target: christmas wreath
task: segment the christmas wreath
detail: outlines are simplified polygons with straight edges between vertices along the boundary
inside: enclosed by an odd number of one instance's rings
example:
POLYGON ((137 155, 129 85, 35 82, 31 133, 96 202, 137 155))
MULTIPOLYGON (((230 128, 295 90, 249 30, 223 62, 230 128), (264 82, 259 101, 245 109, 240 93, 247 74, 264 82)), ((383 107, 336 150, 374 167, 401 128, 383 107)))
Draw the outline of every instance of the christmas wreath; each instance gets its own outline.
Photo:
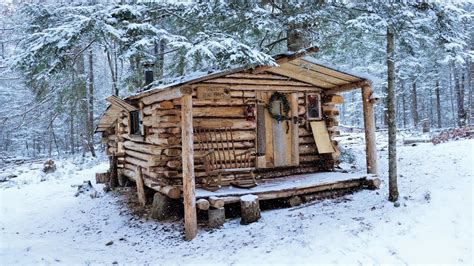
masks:
POLYGON ((279 122, 287 120, 290 120, 289 113, 290 109, 290 105, 285 95, 279 92, 275 92, 270 98, 267 107, 267 109, 271 117, 279 122), (280 101, 282 105, 282 114, 276 114, 274 113, 272 108, 274 100, 275 101, 280 101))

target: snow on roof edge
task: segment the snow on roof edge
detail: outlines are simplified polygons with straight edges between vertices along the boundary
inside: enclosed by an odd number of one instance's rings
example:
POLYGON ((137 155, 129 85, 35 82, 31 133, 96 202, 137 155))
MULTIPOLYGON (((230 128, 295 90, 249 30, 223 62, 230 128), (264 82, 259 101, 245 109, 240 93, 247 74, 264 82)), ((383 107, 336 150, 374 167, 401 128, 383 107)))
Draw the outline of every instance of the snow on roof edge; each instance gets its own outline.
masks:
POLYGON ((370 81, 375 82, 379 80, 378 78, 367 73, 364 73, 353 70, 335 66, 330 63, 325 62, 317 59, 311 56, 304 56, 303 59, 304 60, 314 64, 320 65, 320 66, 331 69, 335 71, 343 73, 358 78, 365 79, 370 81))

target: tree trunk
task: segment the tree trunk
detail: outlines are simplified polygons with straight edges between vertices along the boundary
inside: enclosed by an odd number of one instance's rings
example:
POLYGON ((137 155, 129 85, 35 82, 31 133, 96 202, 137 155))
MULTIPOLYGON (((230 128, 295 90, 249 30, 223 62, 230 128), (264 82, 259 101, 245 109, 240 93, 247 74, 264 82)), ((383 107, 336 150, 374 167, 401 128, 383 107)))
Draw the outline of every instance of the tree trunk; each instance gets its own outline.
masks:
POLYGON ((468 102, 469 110, 469 124, 472 125, 474 124, 474 104, 472 84, 473 75, 472 75, 474 72, 474 65, 470 60, 468 63, 468 88, 469 86, 468 98, 469 104, 468 102))
MULTIPOLYGON (((294 20, 289 23, 287 30, 287 51, 297 51, 301 49, 305 48, 309 45, 309 41, 307 37, 308 35, 306 31, 308 26, 304 23, 300 23, 294 20)), ((296 12, 295 7, 290 3, 285 2, 287 1, 282 1, 282 5, 283 12, 287 15, 292 15, 296 12)))
POLYGON ((403 115, 402 113, 403 117, 403 127, 406 128, 407 126, 406 107, 405 93, 404 89, 402 89, 403 93, 402 91, 402 103, 403 115))
POLYGON ((448 86, 450 91, 449 98, 451 106, 451 115, 453 116, 452 118, 452 122, 455 126, 456 122, 455 112, 454 105, 454 97, 452 85, 452 74, 450 71, 449 77, 449 81, 448 86))
MULTIPOLYGON (((111 53, 107 48, 106 54, 109 68, 111 76, 112 82, 112 95, 114 95, 118 96, 119 92, 118 87, 118 82, 117 63, 116 55, 115 51, 114 52, 114 57, 113 59, 111 53)), ((114 50, 115 50, 115 43, 114 45, 114 50)))
MULTIPOLYGON (((396 149, 396 115, 395 104, 396 100, 395 93, 395 59, 394 55, 395 45, 395 41, 393 29, 391 27, 387 27, 387 73, 388 79, 387 93, 388 125, 388 147, 389 179, 389 200, 393 202, 398 200, 397 170, 396 149)), ((416 94, 416 88, 415 90, 415 96, 416 94)))
POLYGON ((440 128, 442 127, 441 112, 441 104, 440 95, 439 80, 437 80, 436 83, 435 93, 436 95, 436 104, 437 116, 437 120, 438 128, 440 128))
POLYGON ((159 79, 163 78, 164 72, 164 56, 165 46, 165 42, 164 40, 160 40, 156 45, 155 43, 155 54, 157 57, 156 71, 155 76, 156 74, 157 79, 159 79))
POLYGON ((418 110, 417 103, 417 95, 416 80, 413 80, 412 87, 412 111, 414 126, 417 127, 419 122, 418 110))
POLYGON ((87 139, 89 147, 89 149, 93 157, 96 157, 93 138, 94 136, 94 86, 93 57, 93 53, 92 48, 89 52, 89 79, 88 84, 89 82, 88 95, 88 132, 87 139))
POLYGON ((83 149, 82 150, 82 157, 89 151, 89 145, 87 144, 88 128, 88 107, 87 90, 85 74, 85 60, 83 55, 81 54, 78 59, 76 65, 78 77, 78 83, 80 83, 78 87, 79 112, 80 112, 80 138, 83 149))
POLYGON ((466 113, 464 107, 464 91, 463 87, 464 79, 464 74, 462 74, 462 82, 460 82, 459 77, 459 75, 455 73, 455 87, 457 102, 457 124, 460 128, 461 127, 465 125, 466 113))
POLYGON ((69 121, 70 125, 69 126, 69 132, 70 150, 71 154, 74 154, 75 152, 74 126, 74 119, 75 103, 69 111, 69 121))

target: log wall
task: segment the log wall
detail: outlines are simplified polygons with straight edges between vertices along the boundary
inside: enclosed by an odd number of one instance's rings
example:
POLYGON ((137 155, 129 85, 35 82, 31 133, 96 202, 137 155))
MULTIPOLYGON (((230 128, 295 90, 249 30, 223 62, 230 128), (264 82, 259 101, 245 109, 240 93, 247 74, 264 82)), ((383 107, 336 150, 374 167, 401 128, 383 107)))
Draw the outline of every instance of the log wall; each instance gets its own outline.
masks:
MULTIPOLYGON (((318 154, 309 124, 306 119, 305 92, 314 92, 320 89, 305 83, 293 80, 273 74, 259 74, 239 73, 198 83, 192 85, 193 121, 193 127, 215 127, 230 126, 233 130, 236 152, 245 151, 251 148, 256 148, 256 122, 246 119, 245 110, 246 105, 256 103, 256 91, 277 91, 285 93, 298 92, 298 114, 302 121, 298 126, 299 154, 300 166, 283 171, 271 169, 260 174, 261 178, 269 178, 296 173, 312 172, 332 169, 336 158, 330 154, 318 154), (199 97, 198 92, 199 87, 212 88, 226 88, 226 97, 211 99, 199 97)), ((127 112, 123 112, 117 123, 114 133, 107 136, 107 153, 111 155, 115 154, 118 158, 122 174, 134 180, 133 174, 137 166, 142 167, 142 176, 160 186, 172 185, 177 186, 182 186, 181 137, 181 98, 177 98, 154 102, 150 100, 136 102, 142 115, 143 127, 143 136, 129 136, 129 120, 127 112)), ((323 117, 326 122, 331 137, 338 134, 337 127, 338 123, 337 118, 338 112, 335 106, 339 98, 322 94, 322 105, 323 117)), ((196 157, 200 154, 196 138, 194 142, 195 156, 194 160, 196 185, 200 187, 206 176, 202 162, 196 157)), ((229 184, 233 177, 229 176, 223 178, 223 185, 229 184)), ((333 142, 336 149, 338 143, 333 142)))

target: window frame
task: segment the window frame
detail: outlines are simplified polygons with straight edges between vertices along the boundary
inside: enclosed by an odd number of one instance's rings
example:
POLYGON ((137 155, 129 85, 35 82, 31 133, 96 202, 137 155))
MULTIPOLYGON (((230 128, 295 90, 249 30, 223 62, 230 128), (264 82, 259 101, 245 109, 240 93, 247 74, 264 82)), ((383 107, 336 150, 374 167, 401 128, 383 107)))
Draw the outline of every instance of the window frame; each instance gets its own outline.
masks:
POLYGON ((321 93, 316 92, 314 93, 306 93, 305 98, 306 117, 307 120, 310 121, 318 120, 322 120, 323 118, 322 112, 321 93), (315 117, 310 117, 309 113, 310 109, 309 97, 313 97, 311 96, 316 96, 318 100, 318 102, 319 116, 315 117))
POLYGON ((141 113, 139 110, 129 111, 129 135, 142 136, 143 136, 142 127, 142 120, 141 113), (136 123, 135 121, 136 119, 136 123))

